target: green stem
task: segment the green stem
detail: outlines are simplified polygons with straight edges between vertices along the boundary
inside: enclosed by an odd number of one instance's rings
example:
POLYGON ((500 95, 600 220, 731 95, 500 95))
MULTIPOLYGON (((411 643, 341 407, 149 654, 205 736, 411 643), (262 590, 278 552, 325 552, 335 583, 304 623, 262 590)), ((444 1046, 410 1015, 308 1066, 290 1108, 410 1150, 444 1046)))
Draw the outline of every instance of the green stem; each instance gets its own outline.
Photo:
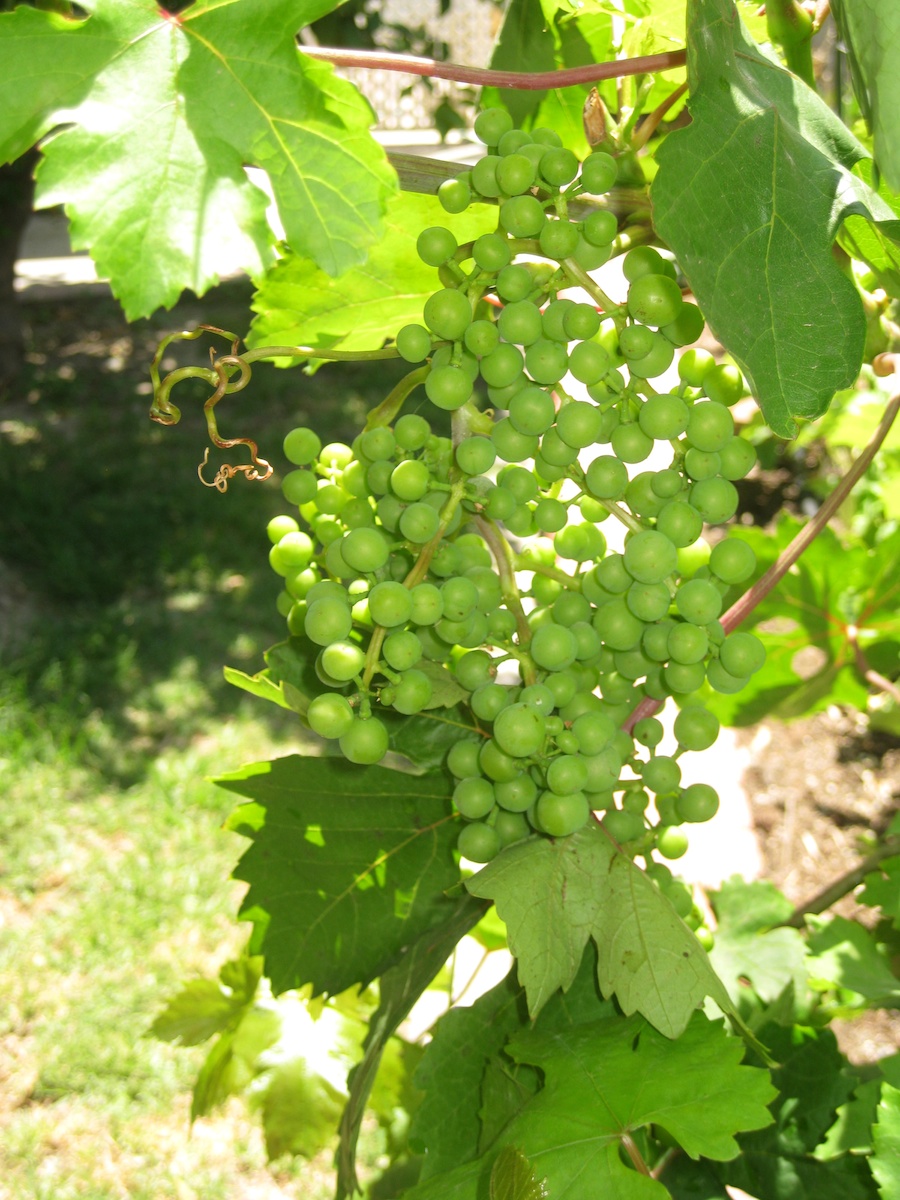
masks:
MULTIPOLYGON (((520 647, 526 647, 532 638, 532 631, 523 608, 515 577, 515 561, 512 548, 493 520, 480 514, 475 520, 479 530, 493 553, 497 565, 504 601, 515 617, 520 647)), ((529 658, 520 658, 524 681, 528 684, 535 682, 536 677, 533 663, 529 658)))
POLYGON ((811 45, 814 23, 809 13, 794 0, 767 0, 766 7, 767 30, 771 41, 781 46, 789 69, 801 78, 811 87, 816 87, 812 60, 811 45))
POLYGON ((603 309, 607 315, 615 316, 624 310, 623 306, 616 304, 599 286, 586 271, 577 264, 573 258, 567 258, 560 264, 571 281, 588 292, 603 309))
POLYGON ((430 370, 430 365, 423 365, 410 372, 399 381, 384 400, 370 411, 365 426, 365 430, 387 425, 393 421, 406 399, 416 387, 425 380, 430 370))
POLYGON ((302 346, 268 346, 244 351, 239 357, 247 363, 276 358, 307 358, 328 361, 373 361, 399 358, 399 352, 395 346, 388 346, 369 351, 348 351, 302 346))

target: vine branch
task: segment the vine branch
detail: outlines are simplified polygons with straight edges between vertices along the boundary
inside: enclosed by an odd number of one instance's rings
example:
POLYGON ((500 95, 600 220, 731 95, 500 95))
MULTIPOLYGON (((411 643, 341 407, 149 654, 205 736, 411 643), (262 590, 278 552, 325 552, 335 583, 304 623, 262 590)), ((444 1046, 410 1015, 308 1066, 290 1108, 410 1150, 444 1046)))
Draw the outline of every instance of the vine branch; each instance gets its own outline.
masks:
POLYGON ((683 50, 542 72, 525 72, 494 70, 441 62, 423 57, 401 55, 378 51, 352 50, 302 46, 302 52, 312 58, 328 62, 335 66, 373 70, 385 70, 482 86, 526 90, 546 90, 674 69, 685 65, 687 51, 683 50))
POLYGON ((823 889, 812 898, 796 908, 792 914, 782 925, 802 929, 807 915, 814 915, 825 911, 851 892, 885 859, 900 854, 900 838, 891 838, 854 868, 823 889))

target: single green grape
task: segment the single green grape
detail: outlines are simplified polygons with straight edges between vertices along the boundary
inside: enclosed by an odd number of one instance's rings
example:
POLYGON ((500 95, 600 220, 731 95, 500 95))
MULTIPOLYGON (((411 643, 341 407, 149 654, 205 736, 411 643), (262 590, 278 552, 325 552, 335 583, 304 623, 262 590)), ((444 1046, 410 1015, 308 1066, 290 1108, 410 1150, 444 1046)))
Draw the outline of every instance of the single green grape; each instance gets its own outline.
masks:
POLYGON ((435 226, 424 229, 418 236, 416 247, 419 258, 429 266, 438 267, 454 255, 458 247, 457 240, 451 231, 441 226, 435 226))
POLYGON ((701 783, 696 783, 684 788, 676 800, 676 815, 680 822, 695 823, 701 823, 709 820, 717 813, 719 806, 719 796, 715 789, 709 785, 701 783))
POLYGON ((483 822, 476 821, 468 824, 461 830, 457 845, 460 855, 467 860, 480 864, 490 862, 501 850, 501 838, 495 829, 483 822))
POLYGON ((340 737, 348 731, 355 719, 353 710, 346 698, 335 693, 326 693, 316 697, 310 702, 307 712, 307 720, 311 729, 320 736, 331 739, 340 737))
POLYGON ((297 466, 307 466, 317 458, 322 448, 322 444, 318 435, 312 430, 306 427, 299 427, 290 431, 284 439, 283 450, 287 460, 297 466))
POLYGON ((380 762, 387 752, 389 745, 389 735, 383 723, 376 716, 365 719, 354 718, 351 724, 339 738, 339 745, 342 753, 350 762, 362 765, 370 765, 380 762))

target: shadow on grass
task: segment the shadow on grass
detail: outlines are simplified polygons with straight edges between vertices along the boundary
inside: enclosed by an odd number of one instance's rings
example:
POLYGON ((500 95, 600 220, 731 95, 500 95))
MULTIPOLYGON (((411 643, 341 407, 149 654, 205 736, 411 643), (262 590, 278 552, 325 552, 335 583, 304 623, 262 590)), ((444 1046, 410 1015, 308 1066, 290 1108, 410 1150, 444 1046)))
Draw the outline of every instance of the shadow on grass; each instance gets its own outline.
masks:
MULTIPOLYGON (((283 435, 295 425, 312 421, 324 440, 352 440, 369 408, 384 396, 404 369, 394 364, 326 367, 313 376, 257 364, 249 387, 216 407, 223 436, 252 436, 275 467, 276 478, 262 485, 235 480, 226 495, 202 486, 196 474, 207 440, 201 409, 209 390, 189 380, 174 396, 184 415, 176 429, 150 423, 147 366, 161 335, 202 322, 243 331, 249 318, 250 284, 239 283, 128 327, 112 300, 87 299, 29 308, 30 362, 15 396, 0 411, 0 559, 25 595, 24 638, 6 637, 0 741, 6 750, 67 755, 123 785, 138 779, 162 746, 185 744, 213 721, 234 713, 242 695, 221 679, 224 662, 251 671, 262 666, 261 651, 284 634, 273 604, 280 587, 267 566, 266 521, 288 507, 281 499, 276 476, 289 467, 280 454, 283 435)), ((206 360, 203 341, 173 346, 165 367, 206 360)))

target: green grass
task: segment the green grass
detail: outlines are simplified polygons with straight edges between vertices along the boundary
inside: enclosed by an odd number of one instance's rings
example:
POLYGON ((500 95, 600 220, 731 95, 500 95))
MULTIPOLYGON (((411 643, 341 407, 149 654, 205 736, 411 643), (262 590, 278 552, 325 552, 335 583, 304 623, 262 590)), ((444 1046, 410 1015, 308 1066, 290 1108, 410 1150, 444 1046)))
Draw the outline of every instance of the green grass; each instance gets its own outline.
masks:
MULTIPOLYGON (((260 1133, 238 1100, 188 1134, 189 1091, 204 1049, 177 1049, 144 1036, 165 998, 191 976, 214 973, 241 946, 246 932, 233 920, 242 892, 228 877, 243 843, 220 828, 232 800, 206 780, 212 773, 302 746, 304 733, 290 715, 225 685, 222 664, 258 670, 263 649, 284 635, 273 601, 280 587, 266 565, 265 522, 283 507, 276 483, 234 482, 226 495, 201 487, 195 471, 205 445, 201 388, 182 393, 183 424, 166 430, 147 420, 146 368, 159 334, 201 320, 228 328, 246 326, 249 287, 231 284, 212 297, 128 329, 112 302, 92 300, 28 309, 32 362, 17 394, 0 412, 0 625, 0 759, 5 787, 0 813, 0 1176, 10 1200, 190 1197, 326 1197, 330 1190, 328 1159, 267 1172, 260 1133)), ((310 418, 329 439, 352 438, 366 409, 390 389, 397 372, 325 369, 312 377, 260 367, 246 392, 225 399, 217 410, 224 435, 252 436, 279 467, 283 433, 310 418)), ((193 343, 173 351, 181 362, 202 360, 203 350, 193 343)))

